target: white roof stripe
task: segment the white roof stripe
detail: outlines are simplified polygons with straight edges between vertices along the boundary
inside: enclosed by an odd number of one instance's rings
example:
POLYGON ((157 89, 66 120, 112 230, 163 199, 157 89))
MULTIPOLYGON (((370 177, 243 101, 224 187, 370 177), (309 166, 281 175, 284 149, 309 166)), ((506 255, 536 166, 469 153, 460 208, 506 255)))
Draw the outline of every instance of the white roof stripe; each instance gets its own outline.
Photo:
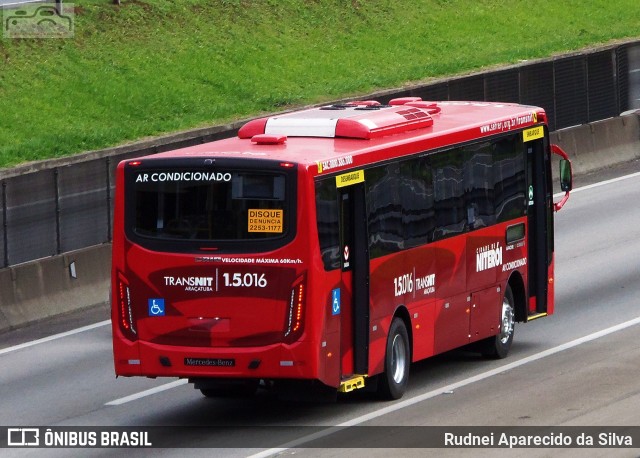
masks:
POLYGON ((276 117, 268 119, 265 128, 265 134, 281 135, 285 135, 294 137, 298 136, 321 137, 335 137, 336 126, 338 119, 312 118, 276 117))

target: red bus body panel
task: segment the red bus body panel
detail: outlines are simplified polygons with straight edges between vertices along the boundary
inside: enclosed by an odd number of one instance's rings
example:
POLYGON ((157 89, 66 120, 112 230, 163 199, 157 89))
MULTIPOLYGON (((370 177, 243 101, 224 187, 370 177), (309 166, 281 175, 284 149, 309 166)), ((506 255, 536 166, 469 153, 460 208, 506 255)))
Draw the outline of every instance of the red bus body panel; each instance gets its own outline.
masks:
MULTIPOLYGON (((341 138, 291 137, 279 144, 257 144, 249 138, 265 129, 264 121, 256 122, 245 139, 237 137, 154 155, 154 159, 192 158, 275 159, 297 167, 296 237, 289 243, 268 253, 176 253, 154 252, 130 242, 125 235, 125 167, 132 161, 123 161, 117 170, 113 244, 112 291, 113 346, 116 375, 143 376, 285 379, 315 379, 335 388, 350 370, 341 359, 350 358, 350 334, 343 329, 350 288, 340 269, 325 271, 317 236, 314 178, 364 168, 369 165, 405 155, 433 150, 538 125, 547 118, 540 108, 498 103, 441 102, 429 126, 368 139, 341 138), (287 342, 283 334, 295 284, 301 280, 304 284, 303 331, 295 341, 287 342), (232 288, 220 286, 223 278, 232 279, 234 274, 249 275, 253 282, 264 277, 267 287, 232 288), (163 317, 150 316, 151 298, 163 298, 167 308, 163 317), (332 314, 332 292, 339 288, 343 297, 342 314, 332 314), (136 335, 122 327, 129 303, 136 335), (184 291, 191 279, 198 279, 196 290, 184 291), (185 361, 205 361, 199 366, 185 361)), ((504 244, 507 226, 527 222, 526 216, 521 218, 370 260, 369 376, 384 370, 385 343, 393 315, 400 305, 409 311, 414 361, 498 334, 502 297, 509 278, 517 273, 528 287, 527 243, 504 244), (411 291, 397 291, 406 274, 413 280, 411 291)), ((549 267, 548 314, 553 313, 553 261, 549 267)))

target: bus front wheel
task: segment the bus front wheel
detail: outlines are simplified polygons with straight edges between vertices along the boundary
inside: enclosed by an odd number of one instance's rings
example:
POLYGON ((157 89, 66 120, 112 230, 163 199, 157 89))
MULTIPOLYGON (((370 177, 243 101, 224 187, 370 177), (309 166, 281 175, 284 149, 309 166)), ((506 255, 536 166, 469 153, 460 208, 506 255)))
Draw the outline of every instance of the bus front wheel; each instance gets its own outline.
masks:
POLYGON ((380 375, 378 391, 380 395, 383 399, 399 399, 404 393, 407 386, 411 361, 410 345, 407 330, 403 320, 396 317, 392 322, 387 338, 385 358, 385 372, 380 375))

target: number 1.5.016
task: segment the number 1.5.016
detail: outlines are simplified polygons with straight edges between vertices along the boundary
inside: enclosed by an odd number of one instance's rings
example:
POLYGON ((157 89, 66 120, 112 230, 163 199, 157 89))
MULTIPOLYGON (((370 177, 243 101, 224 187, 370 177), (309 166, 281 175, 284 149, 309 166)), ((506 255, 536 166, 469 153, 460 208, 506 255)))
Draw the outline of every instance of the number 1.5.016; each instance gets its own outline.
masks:
POLYGON ((225 287, 254 287, 265 288, 268 283, 264 273, 260 274, 256 273, 225 273, 222 275, 225 287))

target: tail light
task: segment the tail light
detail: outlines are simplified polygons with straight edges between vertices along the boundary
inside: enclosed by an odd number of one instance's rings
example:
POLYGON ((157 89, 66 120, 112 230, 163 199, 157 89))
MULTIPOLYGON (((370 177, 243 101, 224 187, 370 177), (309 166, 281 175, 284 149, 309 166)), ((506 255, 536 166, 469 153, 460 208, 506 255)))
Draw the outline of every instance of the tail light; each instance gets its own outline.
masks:
POLYGON ((302 332, 303 328, 305 297, 306 293, 305 288, 304 276, 301 276, 293 283, 290 296, 290 302, 285 324, 284 333, 285 342, 293 342, 299 337, 302 332))
POLYGON ((130 289, 125 279, 119 275, 117 281, 117 303, 118 307, 120 328, 127 337, 133 340, 137 337, 137 332, 135 328, 131 300, 130 289))

